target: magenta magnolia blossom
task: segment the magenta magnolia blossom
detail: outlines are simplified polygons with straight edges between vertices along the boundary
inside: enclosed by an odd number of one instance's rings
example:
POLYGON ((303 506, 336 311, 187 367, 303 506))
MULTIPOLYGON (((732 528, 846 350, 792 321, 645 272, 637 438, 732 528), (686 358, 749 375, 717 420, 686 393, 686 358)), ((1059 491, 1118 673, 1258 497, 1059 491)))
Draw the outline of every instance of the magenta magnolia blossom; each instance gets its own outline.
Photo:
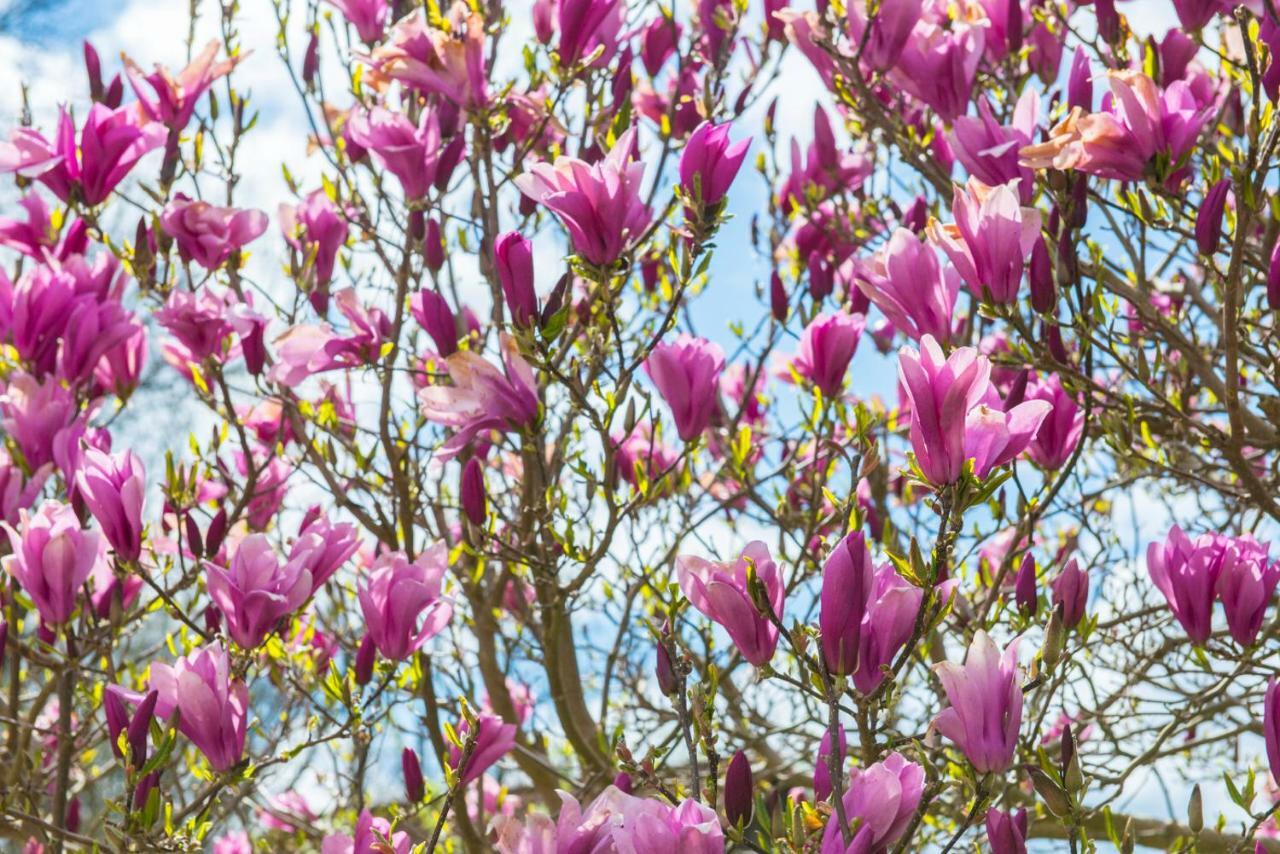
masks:
POLYGON ((923 766, 907 761, 900 753, 892 752, 881 761, 862 769, 853 769, 843 800, 845 814, 856 829, 851 841, 846 846, 836 813, 830 815, 822 840, 821 854, 856 854, 885 851, 899 841, 910 825, 923 796, 925 778, 923 766))
POLYGON ((965 188, 955 190, 952 212, 956 222, 946 226, 933 221, 929 226, 930 237, 949 257, 967 286, 976 297, 1004 304, 1012 304, 1018 300, 1024 265, 1040 235, 1041 219, 1036 209, 1021 207, 1018 195, 1012 183, 991 187, 972 177, 965 188))
POLYGON ((358 112, 349 119, 346 130, 351 139, 370 152, 379 165, 396 176, 402 186, 406 199, 415 200, 423 199, 435 182, 441 149, 441 132, 436 112, 425 108, 416 126, 404 114, 381 107, 375 107, 367 111, 358 112))
POLYGON ((222 644, 214 643, 178 660, 172 667, 158 661, 151 664, 149 687, 158 692, 156 715, 169 719, 176 710, 179 714, 178 728, 205 756, 215 771, 226 771, 239 762, 244 753, 248 707, 248 689, 244 683, 232 677, 230 659, 222 644))
POLYGON ((217 207, 203 201, 193 201, 180 194, 165 209, 160 218, 161 225, 167 233, 175 239, 184 260, 193 261, 208 270, 216 269, 226 262, 234 252, 256 239, 264 233, 268 224, 266 215, 260 211, 217 207))
POLYGON ((8 536, 11 553, 0 561, 6 571, 23 589, 31 599, 44 623, 55 626, 66 623, 75 611, 81 589, 90 576, 99 557, 99 536, 97 532, 83 530, 74 511, 70 506, 54 501, 45 501, 34 514, 22 511, 17 529, 4 522, 3 527, 8 536))
POLYGON ((346 241, 348 230, 348 225, 338 209, 322 190, 317 190, 306 196, 298 206, 281 205, 279 215, 281 226, 288 241, 305 256, 314 259, 315 278, 318 285, 326 286, 332 278, 337 254, 346 241))
POLYGON ((343 15, 355 28, 361 40, 368 44, 375 44, 382 38, 392 7, 386 0, 328 0, 326 1, 340 11, 343 15))
POLYGON ((1002 655, 985 631, 977 630, 963 665, 947 662, 934 666, 951 705, 935 718, 932 727, 949 739, 965 754, 976 771, 981 774, 1006 771, 1014 757, 1023 714, 1023 695, 1020 682, 1021 672, 1017 662, 1018 638, 1011 642, 1002 655))
POLYGON ((654 347, 644 365, 644 369, 670 407, 680 438, 687 442, 697 439, 707 428, 718 403, 718 390, 720 375, 724 366, 724 352, 720 346, 705 339, 682 335, 673 343, 661 343, 654 347))
POLYGON ((992 808, 987 811, 986 822, 987 836, 991 854, 1027 854, 1026 840, 1028 835, 1028 815, 1026 809, 1019 809, 1013 814, 992 808))
POLYGON ((1034 141, 1039 108, 1039 97, 1035 89, 1028 89, 1018 101, 1010 125, 1004 127, 996 120, 989 100, 985 96, 977 101, 978 118, 964 116, 957 119, 949 139, 958 159, 972 177, 989 186, 1010 184, 1015 181, 1020 200, 1024 204, 1030 202, 1034 192, 1034 172, 1019 163, 1019 151, 1034 141))
POLYGON ((842 311, 832 314, 820 314, 807 326, 801 336, 799 349, 792 362, 793 369, 802 377, 811 381, 827 399, 838 397, 842 389, 844 377, 855 353, 865 325, 865 317, 860 314, 851 314, 842 311))
POLYGON ((175 130, 180 130, 188 124, 199 100, 209 89, 216 80, 228 74, 242 58, 243 54, 219 62, 215 60, 220 44, 216 40, 211 42, 174 78, 165 67, 159 66, 148 76, 134 63, 126 58, 125 65, 129 81, 138 98, 137 110, 149 120, 161 123, 175 130))
POLYGON ((1062 387, 1059 377, 1054 373, 1036 379, 1027 389, 1026 400, 1045 400, 1052 407, 1027 447, 1027 455, 1033 462, 1050 471, 1061 469, 1072 457, 1082 437, 1085 419, 1083 411, 1075 398, 1062 387))
POLYGON ((1222 564, 1211 536, 1205 535, 1193 541, 1175 524, 1164 543, 1152 542, 1147 549, 1147 568, 1153 582, 1167 600, 1171 611, 1195 645, 1203 645, 1211 635, 1214 599, 1222 564))
POLYGON ((453 456, 481 433, 490 430, 515 431, 537 420, 539 409, 538 387, 532 368, 519 354, 515 340, 504 333, 500 339, 505 371, 500 371, 484 358, 471 351, 457 351, 445 360, 453 384, 430 386, 419 391, 423 414, 428 420, 457 428, 457 433, 445 445, 446 454, 453 456))
POLYGON ((364 576, 358 590, 358 599, 369 637, 383 656, 394 661, 404 660, 445 627, 452 615, 452 604, 442 597, 443 580, 448 570, 448 547, 442 542, 437 542, 411 562, 402 552, 384 552, 364 576))
POLYGON ((463 108, 485 107, 489 100, 486 78, 484 20, 462 4, 456 4, 450 12, 450 31, 432 25, 419 10, 410 12, 393 25, 388 40, 374 49, 368 61, 377 74, 403 83, 424 93, 438 95, 463 108))
POLYGON ((1264 698, 1263 731, 1265 748, 1272 780, 1280 784, 1280 683, 1274 675, 1268 680, 1264 698))
POLYGON ((532 243, 517 232, 509 232, 497 237, 494 248, 494 259, 507 308, 513 321, 519 326, 530 326, 538 317, 538 306, 534 283, 534 272, 532 243))
POLYGON ((84 203, 93 206, 102 203, 133 168, 141 157, 164 143, 167 131, 159 124, 138 121, 135 111, 128 106, 112 110, 101 104, 94 104, 89 111, 78 137, 70 115, 63 109, 60 115, 55 143, 50 143, 37 131, 25 128, 14 131, 8 143, 0 142, 0 173, 14 172, 23 177, 37 179, 44 184, 61 200, 69 202, 75 190, 84 203))
POLYGON ((680 161, 680 174, 681 186, 688 195, 709 206, 717 204, 724 199, 738 172, 748 152, 750 138, 731 145, 729 139, 730 125, 714 125, 704 122, 690 135, 680 161))
POLYGON ((773 657, 779 638, 777 626, 756 607, 749 589, 749 575, 755 578, 776 618, 782 620, 785 595, 780 567, 773 561, 766 544, 756 541, 747 545, 738 559, 732 562, 715 562, 693 556, 679 556, 676 560, 676 569, 680 587, 694 608, 723 627, 745 659, 753 665, 763 666, 773 657))
POLYGON ((312 592, 312 578, 308 567, 301 561, 291 559, 282 565, 267 538, 261 534, 252 534, 238 545, 228 567, 224 568, 213 564, 207 566, 207 583, 210 597, 222 613, 231 637, 241 648, 254 649, 262 643, 280 620, 298 609, 312 592))
POLYGON ((391 825, 386 819, 374 816, 367 808, 359 814, 354 830, 354 835, 340 834, 330 834, 323 839, 320 850, 321 854, 409 854, 413 844, 408 834, 402 831, 392 832, 391 825))
POLYGON ((909 338, 920 341, 926 334, 943 343, 950 340, 961 279, 953 265, 942 266, 931 244, 922 241, 910 231, 900 227, 894 231, 887 244, 868 261, 854 261, 854 282, 859 289, 897 329, 909 338))
POLYGON ((1052 604, 1063 606, 1063 623, 1068 628, 1075 628, 1085 616, 1089 592, 1089 580, 1088 573, 1080 568, 1077 560, 1072 558, 1051 584, 1052 596, 1052 604))
POLYGON ((1010 461, 1026 448, 1048 412, 1049 404, 1043 401, 1026 401, 1006 411, 992 407, 1001 405, 990 381, 991 366, 988 360, 969 347, 955 349, 944 361, 941 349, 931 336, 924 336, 919 352, 904 347, 899 354, 899 377, 911 403, 910 426, 911 443, 922 472, 931 483, 941 485, 953 482, 961 476, 966 459, 973 459, 975 475, 981 479, 994 469, 1010 461))
POLYGON ((1249 536, 1234 538, 1217 535, 1214 544, 1220 569, 1215 587, 1215 591, 1223 605, 1229 631, 1233 639, 1244 648, 1255 644, 1280 579, 1280 562, 1270 561, 1268 547, 1249 536))
MULTIPOLYGON (((517 726, 505 723, 500 717, 483 711, 477 718, 475 741, 470 755, 464 754, 463 745, 451 745, 448 764, 457 773, 464 784, 474 781, 514 748, 517 726)), ((458 724, 456 730, 459 740, 464 743, 470 739, 471 723, 465 719, 458 724)))
POLYGON ((850 37, 854 43, 862 44, 864 39, 863 61, 877 70, 886 71, 894 67, 921 16, 923 0, 902 0, 896 3, 880 4, 877 8, 877 14, 870 22, 870 34, 865 34, 868 26, 867 10, 868 0, 851 0, 847 5, 847 14, 850 37))
POLYGON ((640 193, 645 169, 643 161, 629 162, 636 134, 633 128, 621 135, 605 158, 593 165, 572 157, 562 156, 553 163, 536 163, 515 179, 516 186, 527 196, 547 207, 558 216, 568 232, 573 249, 588 262, 600 266, 608 266, 619 258, 630 241, 638 237, 649 223, 651 215, 640 193))
POLYGON ((142 512, 146 486, 145 471, 141 461, 131 450, 117 455, 109 455, 96 448, 88 447, 82 453, 80 467, 75 476, 79 495, 101 527, 107 541, 121 560, 136 561, 141 553, 142 531, 142 512))

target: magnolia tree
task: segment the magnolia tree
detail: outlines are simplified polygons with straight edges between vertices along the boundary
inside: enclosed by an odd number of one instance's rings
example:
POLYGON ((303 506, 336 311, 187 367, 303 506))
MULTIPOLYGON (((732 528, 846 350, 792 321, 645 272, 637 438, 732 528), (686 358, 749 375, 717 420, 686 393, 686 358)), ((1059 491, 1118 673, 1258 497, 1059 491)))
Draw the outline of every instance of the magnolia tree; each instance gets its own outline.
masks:
POLYGON ((294 196, 270 212, 246 204, 240 169, 255 151, 256 106, 240 88, 240 10, 231 1, 203 13, 220 34, 179 71, 106 63, 86 44, 85 98, 50 122, 5 129, 0 168, 14 188, 0 231, 3 584, 0 825, 7 850, 211 851, 806 852, 1280 850, 1280 684, 1272 681, 1280 635, 1268 538, 1280 529, 1279 308, 1280 21, 1270 0, 1117 4, 1112 0, 820 0, 817 10, 706 0, 687 8, 637 0, 436 3, 276 0, 278 62, 301 104, 284 174, 294 196), (775 109, 802 78, 823 83, 811 127, 778 127, 775 109), (1158 37, 1135 36, 1124 13, 1167 17, 1158 37), (193 418, 177 435, 154 435, 173 407, 193 418), (750 237, 725 240, 732 209, 750 237))

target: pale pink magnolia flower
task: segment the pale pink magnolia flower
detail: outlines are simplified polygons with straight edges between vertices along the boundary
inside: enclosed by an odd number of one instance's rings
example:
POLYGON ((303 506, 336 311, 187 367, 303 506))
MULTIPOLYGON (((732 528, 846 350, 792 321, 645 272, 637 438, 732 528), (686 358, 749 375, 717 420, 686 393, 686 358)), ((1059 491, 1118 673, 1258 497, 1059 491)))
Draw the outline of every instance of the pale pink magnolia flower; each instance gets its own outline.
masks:
POLYGON ((955 188, 952 212, 956 222, 944 225, 932 220, 927 227, 929 236, 949 257, 967 286, 976 297, 1004 304, 1017 303, 1025 263, 1040 236, 1041 218, 1035 209, 1022 207, 1014 183, 991 187, 971 176, 965 188, 955 188))
POLYGON ((136 109, 144 119, 162 124, 179 131, 187 125, 199 100, 216 80, 228 74, 247 54, 242 54, 220 61, 215 60, 221 43, 213 39, 175 78, 165 67, 157 65, 152 73, 147 75, 128 57, 123 58, 127 76, 138 98, 136 109))
POLYGON ((381 77, 399 81, 426 94, 436 94, 463 108, 483 108, 488 102, 485 51, 484 18, 457 1, 447 14, 452 28, 448 31, 431 26, 419 10, 413 11, 393 24, 388 38, 363 59, 381 77))

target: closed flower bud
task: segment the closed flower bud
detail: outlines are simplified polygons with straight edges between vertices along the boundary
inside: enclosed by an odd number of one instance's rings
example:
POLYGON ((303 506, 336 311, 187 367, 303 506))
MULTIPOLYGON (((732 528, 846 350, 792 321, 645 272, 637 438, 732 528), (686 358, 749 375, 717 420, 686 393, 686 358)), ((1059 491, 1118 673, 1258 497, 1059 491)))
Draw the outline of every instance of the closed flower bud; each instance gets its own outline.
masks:
POLYGON ((514 323, 522 327, 531 325, 538 317, 538 307, 534 284, 532 243, 517 232, 511 231, 498 237, 494 246, 494 260, 507 308, 514 323))
POLYGON ((1054 815, 1060 818, 1068 815, 1071 809, 1071 801, 1063 788, 1039 767, 1028 764, 1025 769, 1037 793, 1044 802, 1049 811, 1054 815))
POLYGON ((412 748, 406 747, 402 753, 402 767, 407 801, 412 804, 420 803, 425 795, 425 788, 423 775, 418 756, 412 748))
POLYGON ((1063 609, 1063 623, 1066 628, 1073 629, 1078 625, 1085 615, 1089 589, 1088 573, 1080 569, 1077 561, 1073 558, 1052 583, 1052 601, 1055 606, 1061 605, 1063 609))
POLYGON ((483 471, 478 460, 473 456, 464 466, 461 479, 460 496, 462 509, 473 525, 480 526, 484 524, 487 513, 487 502, 483 471))
POLYGON ((424 261, 428 269, 433 272, 439 271, 443 266, 445 257, 443 237, 440 224, 437 218, 433 217, 426 222, 426 231, 424 239, 424 261))
POLYGON ((631 776, 625 772, 619 772, 615 777, 613 781, 613 786, 625 794, 630 794, 633 790, 633 786, 631 776))
POLYGON ((725 815, 731 825, 737 827, 744 827, 750 822, 753 811, 753 780, 750 764, 742 750, 738 750, 730 761, 725 775, 724 792, 725 815))
POLYGON ((1213 185, 1205 194, 1198 212, 1195 227, 1195 237, 1198 250, 1202 255, 1211 256, 1216 252, 1221 236, 1227 198, 1231 188, 1230 178, 1223 178, 1213 185))
MULTIPOLYGON (((774 271, 771 276, 770 285, 770 306, 773 317, 780 323, 786 321, 789 306, 788 297, 781 278, 778 272, 774 271)), ((1272 276, 1277 282, 1275 289, 1277 296, 1274 306, 1280 306, 1280 251, 1273 255, 1272 267, 1277 271, 1277 275, 1272 276)), ((1268 293, 1270 294, 1272 290, 1269 284, 1268 293)), ((1280 250, 1280 241, 1276 246, 1280 250)))
POLYGON ((455 316, 444 297, 433 289, 422 289, 410 299, 410 310, 415 319, 431 338, 439 355, 443 357, 448 357, 457 351, 457 328, 455 316))
POLYGON ((319 67, 319 37, 318 30, 313 28, 305 51, 302 72, 302 80, 308 88, 313 84, 319 67))
POLYGON ((1051 312, 1057 302, 1056 286, 1051 258, 1044 240, 1038 239, 1033 246, 1029 266, 1029 276, 1032 307, 1038 312, 1045 313, 1051 312))
POLYGON ((371 679, 376 656, 376 646, 371 635, 366 635, 363 639, 357 653, 355 663, 355 683, 362 686, 368 683, 371 679))
POLYGON ((1092 73, 1088 57, 1083 46, 1077 46, 1071 65, 1068 82, 1067 99, 1069 108, 1078 107, 1086 112, 1091 112, 1093 108, 1093 92, 1092 73))
POLYGON ((1028 617, 1032 617, 1036 614, 1038 603, 1035 560, 1032 555, 1028 553, 1023 558, 1015 579, 1015 601, 1019 612, 1028 617))
POLYGON ((669 697, 675 695, 679 690, 679 681, 677 677, 669 648, 665 642, 660 641, 656 646, 656 658, 655 673, 659 687, 663 694, 669 697))
POLYGON ((1045 667, 1050 671, 1054 669, 1061 658, 1065 645, 1065 629, 1062 606, 1058 605, 1054 609, 1046 627, 1041 656, 1045 667))
POLYGON ((1188 827, 1194 834, 1198 834, 1203 830, 1204 824, 1202 795, 1200 786, 1198 784, 1194 786, 1188 802, 1188 827))

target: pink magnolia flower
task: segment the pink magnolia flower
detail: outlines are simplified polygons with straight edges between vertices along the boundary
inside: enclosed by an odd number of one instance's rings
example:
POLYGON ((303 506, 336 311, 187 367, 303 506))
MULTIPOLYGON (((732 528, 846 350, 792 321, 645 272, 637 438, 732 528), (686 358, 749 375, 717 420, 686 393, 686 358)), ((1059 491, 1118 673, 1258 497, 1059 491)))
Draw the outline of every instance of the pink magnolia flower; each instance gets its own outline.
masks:
POLYGON ((368 44, 376 44, 381 40, 391 11, 390 5, 384 0, 327 0, 328 3, 340 11, 343 15, 355 28, 361 40, 368 44))
POLYGON ((346 288, 336 294, 335 303, 350 325, 349 335, 340 335, 328 324, 293 326, 276 340, 277 360, 268 373, 268 379, 290 386, 296 385, 311 375, 339 368, 369 364, 379 357, 383 343, 390 333, 391 322, 380 309, 360 305, 356 288, 346 288))
POLYGON ((989 847, 992 854, 1027 854, 1026 841, 1028 834, 1028 815, 1025 808, 1019 809, 1013 814, 992 808, 987 811, 986 826, 989 847))
POLYGON ((95 614, 101 619, 108 620, 116 608, 126 612, 135 603, 144 583, 142 577, 138 574, 116 565, 108 558, 107 545, 105 539, 99 539, 98 556, 94 563, 90 578, 90 600, 95 614))
POLYGON ((268 223, 266 215, 262 211, 217 207, 203 201, 191 200, 180 193, 165 208, 160 218, 161 227, 177 242, 183 260, 193 261, 208 270, 217 269, 229 259, 233 253, 265 233, 268 223))
POLYGON ((723 200, 737 175, 748 152, 751 140, 745 139, 730 145, 729 134, 730 124, 714 125, 704 121, 690 136, 681 157, 679 170, 681 186, 688 195, 709 206, 715 205, 723 200))
POLYGON ((304 796, 297 791, 291 790, 273 796, 269 802, 269 809, 259 809, 258 820, 265 829, 289 832, 305 828, 315 822, 319 817, 311 808, 304 796))
POLYGON ((140 381, 143 369, 146 364, 149 352, 147 330, 142 326, 136 326, 127 338, 119 342, 104 352, 94 369, 93 379, 95 384, 105 392, 114 394, 123 401, 128 399, 140 381))
POLYGON ((224 343, 232 331, 230 320, 232 311, 240 302, 232 291, 207 285, 194 292, 176 287, 170 294, 164 306, 154 314, 158 323, 174 336, 194 361, 200 362, 211 356, 222 356, 224 343))
POLYGON ((718 383, 724 364, 724 352, 719 345, 704 339, 682 334, 672 343, 661 343, 654 347, 644 364, 645 371, 671 409, 680 438, 687 442, 697 439, 707 428, 718 402, 718 383))
POLYGON ((999 406, 998 397, 990 382, 991 363, 970 347, 957 349, 944 359, 941 349, 931 336, 924 336, 919 352, 906 347, 899 351, 899 376, 910 405, 910 439, 921 470, 930 482, 939 485, 951 483, 961 477, 966 459, 973 459, 975 475, 982 479, 992 470, 1010 461, 1026 448, 1048 412, 1049 404, 1043 401, 1024 401, 1006 412, 991 405, 999 406))
POLYGON ((1234 538, 1218 535, 1214 540, 1220 569, 1215 587, 1215 591, 1223 604, 1229 631, 1233 639, 1242 647, 1250 647, 1255 643, 1280 578, 1280 563, 1269 561, 1268 546, 1258 542, 1248 535, 1234 538))
POLYGON ((560 35, 558 47, 559 61, 562 68, 569 69, 601 48, 601 54, 590 63, 594 67, 607 67, 611 60, 616 54, 626 10, 626 4, 617 0, 552 0, 558 8, 557 22, 560 35))
POLYGON ((1214 598, 1223 563, 1217 554, 1213 537, 1207 534, 1193 541, 1176 525, 1171 529, 1165 542, 1152 542, 1147 549, 1147 568, 1153 582, 1167 600, 1171 611, 1188 635, 1193 644, 1203 645, 1211 635, 1214 598))
POLYGON ((222 835, 214 839, 212 843, 212 854, 253 854, 253 846, 247 833, 243 831, 234 831, 222 835))
MULTIPOLYGON (((1163 155, 1171 169, 1192 148, 1214 110, 1213 104, 1202 105, 1184 80, 1175 81, 1162 91, 1151 78, 1137 70, 1108 71, 1112 92, 1111 109, 1089 114, 1077 107, 1053 129, 1047 141, 1025 147, 1020 151, 1021 163, 1033 169, 1073 169, 1115 180, 1142 180, 1156 155, 1163 155)), ((1189 170, 1183 166, 1171 174, 1160 176, 1176 185, 1189 170)))
POLYGON ((313 591, 311 574, 304 562, 291 560, 281 565, 268 539, 263 534, 251 534, 239 543, 228 568, 206 562, 208 593, 224 616, 229 635, 243 649, 253 649, 261 645, 280 620, 297 610, 313 591))
POLYGON ((900 228, 895 230, 888 242, 867 262, 853 261, 854 284, 885 316, 895 327, 908 337, 917 341, 928 335, 943 343, 950 340, 956 303, 961 278, 953 265, 942 266, 931 244, 922 241, 908 229, 900 228))
POLYGON ((966 111, 985 44, 984 27, 978 22, 950 21, 945 10, 938 12, 931 8, 916 25, 902 47, 892 78, 902 89, 933 109, 942 120, 949 122, 966 111))
POLYGON ((632 128, 620 136, 606 157, 593 165, 572 157, 562 156, 553 163, 537 162, 515 180, 516 186, 529 198, 546 206, 558 216, 568 231, 574 250, 592 265, 608 266, 620 257, 630 240, 638 236, 649 224, 651 213, 644 203, 640 187, 644 174, 644 162, 628 162, 634 143, 636 130, 632 128))
POLYGON ((127 77, 138 98, 137 110, 145 119, 162 124, 178 131, 187 125, 199 100, 215 81, 229 73, 247 53, 219 62, 215 60, 220 44, 214 39, 175 78, 163 66, 157 66, 153 74, 147 75, 131 60, 126 57, 124 61, 127 77))
POLYGON ((962 116, 956 119, 949 140, 957 158, 972 177, 989 186, 998 186, 1018 181, 1017 188, 1022 203, 1029 203, 1034 192, 1034 172, 1019 163, 1019 150, 1033 143, 1036 133, 1040 98, 1035 88, 1028 88, 1016 105, 1011 124, 1007 126, 1000 125, 996 119, 989 101, 985 96, 977 102, 978 117, 962 116))
POLYGON ((97 531, 83 531, 73 509, 68 505, 46 500, 33 515, 22 509, 18 528, 3 522, 3 527, 9 538, 11 553, 0 561, 5 571, 18 582, 34 603, 43 623, 54 626, 67 622, 75 610, 80 590, 88 579, 99 556, 97 531))
POLYGON ((623 439, 618 433, 610 437, 614 447, 617 475, 632 486, 638 486, 641 475, 649 482, 670 470, 679 459, 679 453, 656 435, 651 422, 638 422, 630 434, 623 439))
POLYGON ((99 525, 118 558, 124 561, 136 561, 141 554, 142 528, 141 518, 146 487, 145 471, 141 461, 131 450, 112 456, 94 447, 86 447, 81 455, 79 468, 75 475, 79 495, 99 525))
POLYGON ((823 835, 821 854, 857 854, 886 851, 900 840, 910 825, 923 795, 924 785, 924 768, 917 763, 909 762, 899 753, 893 751, 882 761, 861 769, 853 769, 843 798, 845 815, 857 828, 849 844, 844 844, 843 833, 835 813, 829 818, 823 835))
POLYGON ((1056 471, 1066 464, 1074 452, 1082 436, 1084 424, 1084 413, 1074 397, 1064 390, 1057 374, 1049 374, 1034 381, 1028 388, 1026 394, 1026 400, 1042 400, 1050 403, 1051 409, 1027 449, 1028 456, 1038 465, 1047 470, 1056 471))
POLYGON ((1080 569, 1078 561, 1072 557, 1051 584, 1052 602, 1055 607, 1059 605, 1063 605, 1063 623, 1068 628, 1075 628, 1086 615, 1089 590, 1089 579, 1087 571, 1080 569))
POLYGON ((448 569, 448 546, 442 541, 431 546, 412 562, 401 552, 383 552, 361 581, 358 590, 358 599, 366 624, 368 635, 384 658, 402 661, 445 627, 452 615, 452 604, 441 596, 443 581, 448 569))
POLYGON ((83 220, 77 218, 63 235, 55 225, 47 205, 41 194, 33 190, 23 197, 19 203, 26 213, 26 222, 0 215, 0 246, 7 246, 21 253, 40 260, 51 259, 65 259, 72 255, 84 253, 88 246, 87 226, 83 220))
POLYGON ((488 103, 486 74, 484 18, 461 3, 455 3, 448 16, 452 28, 448 31, 431 26, 420 12, 412 12, 395 23, 387 40, 375 49, 366 60, 379 75, 401 82, 426 94, 436 94, 463 108, 481 108, 488 103))
POLYGON ((323 839, 321 846, 321 854, 408 854, 412 846, 412 842, 408 834, 402 831, 392 832, 391 825, 386 819, 374 817, 368 810, 363 810, 357 821, 354 836, 343 834, 330 834, 323 839))
POLYGON ((347 132, 351 139, 370 152, 379 165, 396 176, 401 183, 406 199, 417 200, 425 198, 436 179, 441 146, 441 132, 436 110, 424 109, 417 126, 401 113, 376 106, 369 110, 357 112, 347 122, 347 132))
POLYGON ((229 656, 222 644, 215 642, 177 660, 173 667, 157 661, 151 664, 149 686, 159 693, 155 709, 159 717, 170 719, 176 710, 179 714, 179 730, 205 755, 215 772, 226 771, 239 762, 244 750, 248 704, 248 689, 244 683, 232 678, 229 656))
POLYGON ((54 439, 62 429, 71 423, 77 412, 77 404, 70 391, 53 377, 40 381, 26 373, 16 373, 9 377, 8 383, 0 397, 0 424, 17 445, 28 466, 34 470, 54 460, 54 439))
POLYGON ((758 610, 749 591, 749 574, 758 580, 776 619, 782 620, 785 596, 781 571, 770 555, 768 548, 763 542, 756 541, 748 544, 737 561, 720 563, 685 554, 676 558, 676 568, 680 587, 694 608, 723 627, 745 659, 753 665, 762 666, 770 661, 778 643, 779 633, 775 624, 758 610))
POLYGON ((952 212, 956 222, 945 226, 932 221, 928 227, 929 236, 949 257, 970 290, 976 297, 1004 304, 1012 304, 1018 301, 1024 265, 1040 235, 1041 215, 1034 209, 1021 207, 1017 193, 1011 184, 990 187, 971 177, 966 188, 955 190, 952 212))
POLYGON ((847 5, 847 15, 850 41, 855 44, 865 44, 861 59, 872 68, 886 72, 895 66, 922 13, 923 0, 903 0, 899 2, 879 5, 877 14, 870 24, 871 33, 867 34, 867 0, 851 0, 847 5))
POLYGON ((825 199, 838 191, 857 189, 871 173, 872 162, 861 149, 849 151, 838 145, 829 117, 820 106, 814 109, 813 138, 806 152, 801 149, 799 141, 793 137, 790 150, 790 171, 777 193, 779 202, 787 212, 812 209, 814 198, 825 199))
POLYGON ((26 476, 21 467, 16 464, 8 450, 0 447, 0 522, 11 524, 18 523, 20 511, 29 509, 39 495, 46 480, 52 472, 52 466, 46 464, 35 471, 30 477, 26 476))
POLYGON ((1272 779, 1280 786, 1280 683, 1274 675, 1268 681, 1264 697, 1263 731, 1266 753, 1272 779))
POLYGON ((62 336, 58 356, 58 375, 76 387, 92 378, 101 360, 112 350, 135 336, 143 327, 136 317, 127 311, 114 299, 99 301, 86 294, 73 302, 65 319, 66 327, 62 336))
POLYGON ((852 360, 865 325, 865 315, 839 311, 833 314, 823 313, 814 318, 801 334, 799 349, 791 364, 796 373, 812 382, 827 399, 837 398, 842 390, 844 377, 852 360))
POLYGON ((1011 642, 1002 655, 985 631, 980 629, 976 633, 963 666, 947 662, 934 666, 951 705, 934 719, 932 726, 964 752, 977 773, 1002 772, 1008 768, 1015 754, 1023 709, 1023 697, 1017 660, 1018 638, 1011 642))
POLYGON ((37 131, 27 128, 15 129, 8 143, 0 142, 0 173, 15 172, 20 176, 40 180, 62 201, 70 201, 74 189, 85 204, 95 206, 103 202, 145 154, 163 144, 167 133, 162 126, 152 123, 138 123, 133 108, 123 107, 113 110, 96 102, 90 109, 77 139, 72 119, 65 109, 61 110, 55 143, 50 143, 37 131))
POLYGON ((343 565, 360 549, 360 541, 355 526, 349 523, 334 524, 322 516, 306 526, 291 547, 287 562, 300 564, 310 574, 312 594, 316 591, 343 565))
POLYGON ((316 284, 322 287, 331 282, 337 253, 345 243, 348 232, 348 224, 337 207, 327 196, 323 190, 316 190, 308 194, 298 206, 280 205, 279 218, 286 240, 310 262, 307 266, 314 269, 316 284))
POLYGON ((505 432, 518 430, 537 420, 539 408, 538 387, 532 368, 519 354, 515 340, 504 333, 500 339, 505 371, 500 371, 481 356, 468 350, 459 350, 445 360, 452 385, 429 386, 419 392, 423 413, 428 420, 456 428, 457 432, 442 448, 451 458, 482 432, 492 430, 505 432))
POLYGON ((464 785, 475 780, 515 747, 516 725, 506 723, 499 717, 493 714, 482 712, 477 717, 475 744, 469 756, 464 760, 463 746, 470 739, 471 723, 464 718, 455 728, 461 744, 451 744, 448 765, 459 774, 464 785))

